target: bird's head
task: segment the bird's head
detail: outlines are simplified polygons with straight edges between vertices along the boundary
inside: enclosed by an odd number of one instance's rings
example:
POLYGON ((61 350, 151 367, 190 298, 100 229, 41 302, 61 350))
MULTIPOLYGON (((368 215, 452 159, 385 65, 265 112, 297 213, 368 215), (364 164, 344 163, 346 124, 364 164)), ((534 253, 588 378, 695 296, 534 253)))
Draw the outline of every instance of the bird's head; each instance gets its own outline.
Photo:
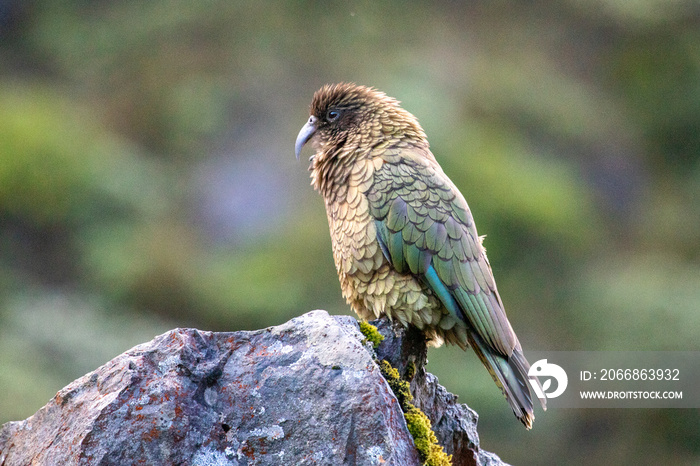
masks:
POLYGON ((425 134, 414 116, 400 107, 398 101, 375 89, 350 83, 342 83, 324 86, 315 93, 312 100, 309 119, 300 131, 296 140, 295 149, 297 159, 305 143, 310 142, 317 155, 336 154, 345 149, 350 151, 369 149, 386 140, 394 139, 398 141, 407 138, 414 138, 416 142, 425 140, 425 134))

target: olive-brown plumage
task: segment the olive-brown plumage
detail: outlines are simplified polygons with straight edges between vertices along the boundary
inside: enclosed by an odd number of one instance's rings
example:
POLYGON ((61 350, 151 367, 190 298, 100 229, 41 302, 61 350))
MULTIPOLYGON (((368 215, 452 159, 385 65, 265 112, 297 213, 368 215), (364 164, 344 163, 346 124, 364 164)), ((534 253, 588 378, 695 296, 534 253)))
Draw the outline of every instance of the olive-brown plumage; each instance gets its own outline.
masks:
POLYGON ((365 320, 383 315, 423 330, 433 345, 440 345, 443 341, 463 347, 471 346, 503 392, 517 417, 530 429, 534 417, 532 400, 527 382, 529 365, 505 313, 482 242, 477 233, 469 207, 460 192, 445 174, 430 151, 426 136, 415 117, 400 107, 399 102, 372 88, 350 84, 325 85, 313 97, 309 120, 299 133, 295 148, 298 157, 302 147, 309 141, 315 150, 310 162, 312 185, 323 196, 329 223, 334 257, 343 295, 356 313, 365 320))

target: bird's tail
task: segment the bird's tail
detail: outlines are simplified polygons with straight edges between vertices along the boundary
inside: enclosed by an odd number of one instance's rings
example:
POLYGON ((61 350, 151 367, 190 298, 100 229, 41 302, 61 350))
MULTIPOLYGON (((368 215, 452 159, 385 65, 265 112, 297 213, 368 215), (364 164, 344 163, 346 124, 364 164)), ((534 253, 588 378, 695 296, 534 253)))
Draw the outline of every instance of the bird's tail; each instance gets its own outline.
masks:
MULTIPOLYGON (((528 380, 528 373, 530 366, 519 347, 513 350, 511 357, 506 357, 496 352, 485 344, 478 335, 472 333, 469 337, 471 346, 487 369, 495 382, 500 388, 511 407, 516 417, 524 424, 527 429, 531 429, 534 419, 534 408, 528 380)), ((544 410, 546 410, 546 401, 542 398, 540 401, 544 410)))

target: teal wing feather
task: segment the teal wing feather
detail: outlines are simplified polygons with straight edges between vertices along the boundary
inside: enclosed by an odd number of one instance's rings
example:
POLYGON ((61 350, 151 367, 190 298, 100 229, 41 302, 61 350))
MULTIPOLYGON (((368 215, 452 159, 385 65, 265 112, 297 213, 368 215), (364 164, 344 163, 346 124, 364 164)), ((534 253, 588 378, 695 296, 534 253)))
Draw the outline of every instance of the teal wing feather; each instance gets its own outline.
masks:
POLYGON ((402 149, 399 155, 385 157, 385 163, 374 173, 374 182, 368 192, 370 212, 375 219, 380 245, 385 256, 397 272, 413 274, 434 292, 453 316, 463 321, 477 335, 479 341, 508 358, 519 343, 508 321, 492 275, 491 269, 476 231, 471 213, 463 197, 437 164, 427 149, 402 149))
MULTIPOLYGON (((529 366, 514 332, 508 321, 483 247, 476 231, 471 213, 462 195, 444 173, 428 149, 404 148, 383 153, 384 162, 374 174, 374 180, 367 193, 370 211, 375 220, 378 241, 383 254, 398 273, 412 274, 434 293, 452 316, 466 325, 468 342, 485 366, 507 399, 516 416, 530 429, 534 419, 533 406, 527 378, 529 366)), ((545 400, 540 401, 546 410, 545 400)))

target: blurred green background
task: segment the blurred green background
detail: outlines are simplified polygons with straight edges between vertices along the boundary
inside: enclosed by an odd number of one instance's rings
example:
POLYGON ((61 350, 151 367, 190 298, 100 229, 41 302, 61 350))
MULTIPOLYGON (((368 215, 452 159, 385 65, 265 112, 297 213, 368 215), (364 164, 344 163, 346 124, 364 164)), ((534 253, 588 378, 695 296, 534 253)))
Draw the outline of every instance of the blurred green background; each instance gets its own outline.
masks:
MULTIPOLYGON (((0 423, 29 417, 63 386, 132 346, 179 325, 225 331, 273 326, 314 308, 347 315, 335 274, 323 203, 309 185, 306 161, 296 162, 292 148, 314 91, 327 82, 352 81, 376 87, 397 98, 420 119, 440 163, 468 200, 485 243, 511 321, 525 350, 700 350, 700 4, 692 0, 581 0, 393 2, 105 1, 0 0, 0 423)), ((697 464, 700 460, 700 418, 698 410, 553 410, 538 414, 533 432, 524 431, 474 355, 442 347, 431 351, 429 368, 446 387, 479 412, 482 446, 514 464, 697 464)))

